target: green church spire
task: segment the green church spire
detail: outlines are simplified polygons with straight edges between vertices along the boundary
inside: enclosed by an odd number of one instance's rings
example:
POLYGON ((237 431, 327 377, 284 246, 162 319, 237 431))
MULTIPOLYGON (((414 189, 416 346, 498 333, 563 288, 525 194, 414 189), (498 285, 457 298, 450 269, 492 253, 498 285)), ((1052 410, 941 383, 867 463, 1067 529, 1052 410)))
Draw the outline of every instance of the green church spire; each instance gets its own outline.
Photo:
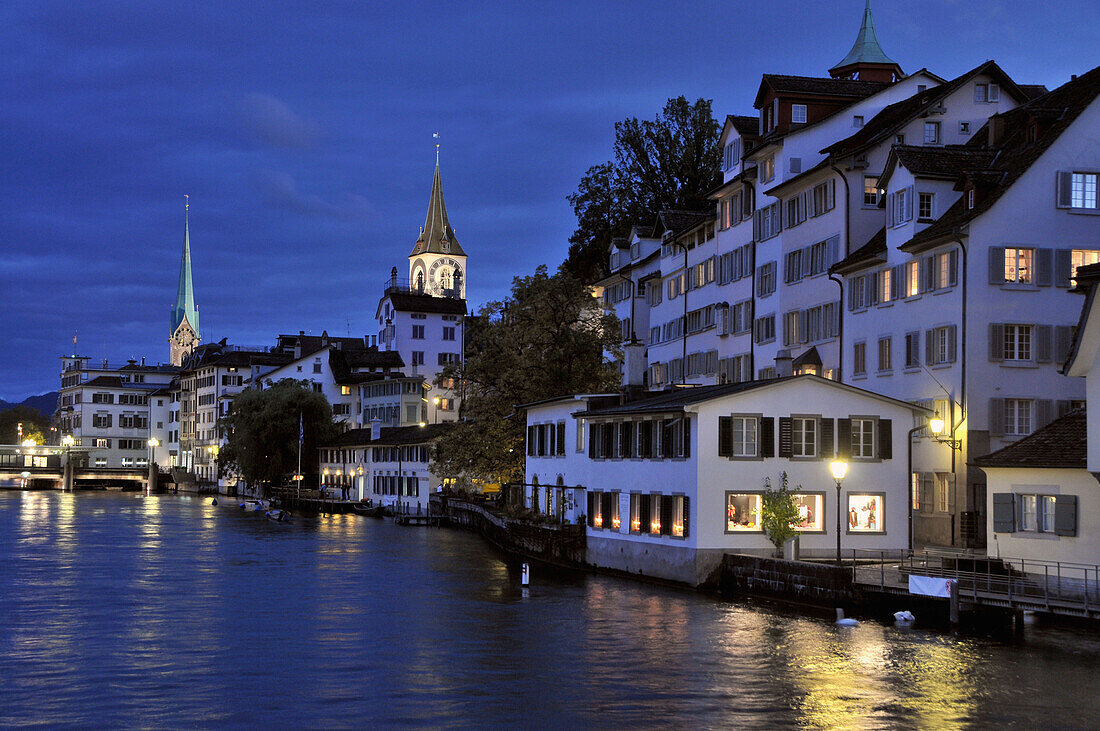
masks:
POLYGON ((870 0, 866 0, 865 9, 861 26, 854 44, 846 57, 832 68, 831 72, 851 66, 865 64, 878 64, 897 67, 896 62, 889 58, 882 49, 876 35, 870 4, 870 0))
POLYGON ((171 333, 174 335, 185 318, 197 336, 199 333, 199 317, 195 304, 192 277, 192 269, 189 242, 189 197, 185 195, 185 231, 183 251, 181 260, 176 302, 172 311, 171 324, 171 333))

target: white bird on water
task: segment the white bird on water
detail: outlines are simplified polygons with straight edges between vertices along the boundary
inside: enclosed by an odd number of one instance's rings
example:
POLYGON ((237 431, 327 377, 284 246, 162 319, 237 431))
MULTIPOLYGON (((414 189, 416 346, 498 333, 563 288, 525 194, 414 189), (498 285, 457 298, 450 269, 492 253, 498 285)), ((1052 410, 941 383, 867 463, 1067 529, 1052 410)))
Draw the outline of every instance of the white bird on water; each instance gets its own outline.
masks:
POLYGON ((859 624, 858 620, 850 618, 845 618, 843 608, 838 607, 836 610, 837 619, 836 620, 836 624, 842 626, 855 626, 859 624))

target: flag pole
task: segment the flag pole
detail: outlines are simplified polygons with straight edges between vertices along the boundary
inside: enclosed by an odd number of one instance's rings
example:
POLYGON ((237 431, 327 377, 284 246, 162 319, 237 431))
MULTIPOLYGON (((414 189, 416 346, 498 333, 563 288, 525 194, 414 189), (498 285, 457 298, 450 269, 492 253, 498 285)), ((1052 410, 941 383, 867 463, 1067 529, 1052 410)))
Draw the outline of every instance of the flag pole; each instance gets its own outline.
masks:
POLYGON ((297 496, 300 501, 300 490, 303 477, 301 473, 301 453, 304 437, 304 433, 302 412, 300 412, 299 427, 298 461, 297 471, 295 476, 297 485, 297 496))

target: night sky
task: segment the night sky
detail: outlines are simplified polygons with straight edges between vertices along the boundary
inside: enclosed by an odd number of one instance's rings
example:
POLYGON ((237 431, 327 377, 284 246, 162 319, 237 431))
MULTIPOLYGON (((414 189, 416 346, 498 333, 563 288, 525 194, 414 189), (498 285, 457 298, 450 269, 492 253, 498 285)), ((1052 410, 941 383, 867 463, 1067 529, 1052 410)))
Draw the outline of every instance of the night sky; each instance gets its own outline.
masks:
MULTIPOLYGON (((628 116, 653 117, 670 95, 713 98, 715 115, 748 114, 762 73, 822 75, 850 50, 864 3, 779 0, 766 3, 645 1, 520 3, 141 2, 6 2, 0 8, 2 157, 0 237, 0 399, 15 400, 59 387, 58 359, 79 331, 79 353, 120 362, 130 357, 167 361, 169 308, 174 301, 184 222, 184 194, 189 194, 194 283, 204 340, 263 346, 284 332, 372 333, 380 288, 393 265, 407 277, 407 257, 424 219, 434 163, 434 132, 440 133, 443 180, 450 219, 468 256, 470 309, 507 293, 512 277, 563 261, 575 220, 566 199, 588 166, 610 158, 614 123, 628 116)), ((1100 63, 1100 14, 1094 0, 1051 3, 936 0, 896 3, 873 3, 879 41, 907 72, 924 66, 948 79, 992 57, 1019 82, 1056 86, 1100 63)))

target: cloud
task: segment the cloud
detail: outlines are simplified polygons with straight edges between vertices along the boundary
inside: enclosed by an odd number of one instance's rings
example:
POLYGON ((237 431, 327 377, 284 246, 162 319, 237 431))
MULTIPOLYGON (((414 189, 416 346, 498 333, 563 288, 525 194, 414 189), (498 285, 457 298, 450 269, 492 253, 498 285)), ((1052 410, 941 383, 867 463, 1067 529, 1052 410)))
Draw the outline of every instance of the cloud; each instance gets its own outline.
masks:
POLYGON ((245 96, 238 106, 242 122, 248 130, 266 144, 282 148, 300 148, 309 147, 320 134, 320 127, 315 121, 296 113, 285 103, 271 95, 260 93, 252 93, 245 96))
POLYGON ((261 191, 268 203, 276 208, 310 216, 342 217, 346 214, 339 207, 322 200, 319 196, 300 192, 293 177, 288 173, 266 169, 262 169, 257 172, 256 177, 261 191))

